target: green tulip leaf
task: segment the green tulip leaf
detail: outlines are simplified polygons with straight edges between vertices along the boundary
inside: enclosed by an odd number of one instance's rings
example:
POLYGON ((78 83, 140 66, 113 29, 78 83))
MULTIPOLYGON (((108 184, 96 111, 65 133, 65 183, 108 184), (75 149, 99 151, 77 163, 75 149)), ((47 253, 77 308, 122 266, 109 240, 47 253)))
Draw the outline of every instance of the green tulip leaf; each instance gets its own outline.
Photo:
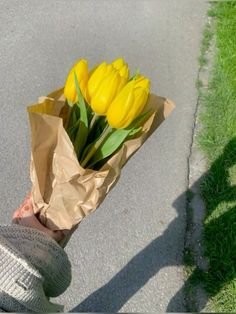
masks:
POLYGON ((78 78, 77 77, 76 72, 74 72, 74 77, 77 94, 78 98, 78 102, 76 104, 80 110, 80 114, 79 127, 77 134, 75 138, 74 145, 75 151, 77 155, 77 156, 79 160, 87 140, 88 134, 88 121, 87 110, 85 102, 79 86, 78 78))
POLYGON ((75 105, 72 109, 72 111, 69 123, 69 128, 73 126, 77 123, 78 120, 75 112, 75 109, 73 108, 77 107, 75 105))
MULTIPOLYGON (((77 122, 78 121, 75 111, 73 111, 72 118, 72 125, 75 125, 77 122)), ((75 105, 75 107, 76 107, 76 106, 75 105)))
POLYGON ((114 153, 124 142, 128 137, 132 136, 132 137, 136 134, 141 131, 142 127, 141 124, 149 117, 153 110, 149 110, 144 113, 138 116, 131 124, 128 128, 124 129, 113 129, 111 133, 108 135, 104 141, 99 147, 96 152, 93 156, 90 161, 89 168, 93 167, 96 163, 108 157, 114 153))
POLYGON ((76 105, 74 105, 74 110, 76 117, 77 120, 81 119, 80 118, 80 110, 78 106, 76 105))
POLYGON ((96 164, 99 161, 109 156, 117 150, 125 140, 126 138, 132 130, 128 129, 113 129, 111 133, 107 136, 103 143, 100 145, 96 152, 91 159, 89 168, 96 164))
POLYGON ((138 133, 142 130, 142 127, 139 127, 132 129, 129 134, 129 137, 132 137, 138 133))
POLYGON ((72 143, 74 143, 76 135, 78 131, 80 121, 78 119, 77 122, 73 125, 67 129, 67 132, 70 138, 72 143))
POLYGON ((84 98, 80 89, 78 79, 75 71, 74 73, 74 77, 76 89, 77 94, 78 98, 77 106, 79 107, 80 111, 80 119, 84 124, 87 128, 88 126, 87 109, 86 107, 84 98))
POLYGON ((134 80, 136 80, 140 74, 140 69, 138 68, 135 69, 135 73, 129 80, 129 81, 134 80))
POLYGON ((89 125, 91 120, 93 116, 93 112, 90 106, 86 101, 85 103, 87 110, 88 124, 89 125))
POLYGON ((82 162, 88 153, 92 148, 99 138, 95 138, 97 139, 87 145, 84 149, 81 157, 81 160, 82 162))
POLYGON ((88 129, 83 122, 79 120, 79 129, 78 127, 77 133, 75 137, 74 144, 74 148, 77 155, 78 160, 80 160, 83 150, 87 140, 88 130, 88 129))

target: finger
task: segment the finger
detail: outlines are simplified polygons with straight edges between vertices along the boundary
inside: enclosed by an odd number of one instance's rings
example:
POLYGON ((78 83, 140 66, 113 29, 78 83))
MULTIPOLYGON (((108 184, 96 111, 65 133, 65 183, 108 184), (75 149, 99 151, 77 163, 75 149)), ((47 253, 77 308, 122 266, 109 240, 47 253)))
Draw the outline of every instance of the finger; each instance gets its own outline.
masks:
POLYGON ((23 204, 14 212, 13 217, 13 223, 27 227, 37 229, 45 233, 49 236, 51 237, 58 242, 60 242, 64 237, 65 236, 62 231, 53 231, 48 229, 44 226, 39 221, 34 214, 33 205, 31 199, 31 193, 29 193, 25 198, 23 204))
POLYGON ((13 219, 18 218, 21 214, 21 212, 23 208, 26 204, 29 205, 31 205, 28 203, 32 201, 30 201, 31 196, 31 192, 27 194, 22 204, 17 208, 13 214, 13 219))
POLYGON ((21 210, 23 207, 23 205, 21 205, 13 214, 13 219, 16 218, 18 218, 20 216, 21 210))
POLYGON ((24 205, 20 211, 20 215, 23 219, 23 217, 27 217, 34 216, 34 214, 32 206, 26 204, 25 207, 24 205))
POLYGON ((29 200, 27 200, 24 205, 24 206, 21 207, 20 212, 20 216, 23 217, 27 217, 34 216, 33 206, 31 201, 29 200))
POLYGON ((49 236, 50 237, 51 237, 58 242, 62 240, 63 235, 61 231, 53 231, 49 229, 48 229, 40 223, 40 221, 34 216, 24 216, 26 217, 21 217, 17 219, 16 218, 16 223, 22 226, 33 228, 43 232, 49 236))

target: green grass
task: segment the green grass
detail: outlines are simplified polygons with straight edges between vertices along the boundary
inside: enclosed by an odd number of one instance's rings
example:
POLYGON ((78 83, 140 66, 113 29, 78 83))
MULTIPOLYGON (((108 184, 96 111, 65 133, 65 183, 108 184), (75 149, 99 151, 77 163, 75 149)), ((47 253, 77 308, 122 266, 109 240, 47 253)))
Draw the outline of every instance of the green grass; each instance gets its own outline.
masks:
MULTIPOLYGON (((211 28, 210 24, 206 24, 206 25, 203 32, 203 38, 201 44, 200 50, 200 54, 199 61, 200 67, 207 65, 208 61, 206 55, 207 52, 210 46, 213 35, 214 35, 211 29, 211 28)), ((197 88, 201 87, 202 86, 197 86, 197 88)))
MULTIPOLYGON (((207 211, 204 223, 204 238, 205 254, 209 261, 209 270, 200 276, 204 284, 209 297, 209 303, 207 309, 216 312, 232 312, 236 311, 236 1, 228 1, 226 2, 219 2, 213 5, 209 12, 210 16, 214 17, 216 24, 215 32, 216 44, 216 51, 208 90, 200 93, 201 101, 203 105, 203 112, 200 117, 203 128, 198 138, 200 146, 207 156, 209 163, 209 169, 202 184, 202 193, 206 206, 207 211)), ((212 33, 208 26, 204 33, 201 49, 200 66, 204 66, 206 62, 205 52, 209 49, 210 42, 212 38, 212 33)))

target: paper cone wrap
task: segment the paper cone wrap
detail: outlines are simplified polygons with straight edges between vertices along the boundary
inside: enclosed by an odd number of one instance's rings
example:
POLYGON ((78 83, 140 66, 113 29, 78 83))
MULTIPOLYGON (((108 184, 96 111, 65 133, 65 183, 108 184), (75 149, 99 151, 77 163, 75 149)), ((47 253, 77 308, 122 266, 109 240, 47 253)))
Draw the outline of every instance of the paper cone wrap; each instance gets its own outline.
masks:
POLYGON ((32 145, 30 173, 32 184, 32 199, 34 206, 34 210, 43 224, 51 230, 70 230, 81 222, 82 219, 97 208, 101 203, 109 191, 118 180, 122 167, 133 153, 142 145, 148 135, 160 125, 171 112, 175 105, 170 101, 164 98, 151 94, 148 101, 148 107, 153 108, 155 111, 144 124, 141 132, 136 138, 129 140, 104 164, 100 170, 85 169, 81 167, 77 159, 72 143, 63 126, 63 119, 65 119, 67 112, 67 107, 65 99, 63 95, 63 88, 52 93, 46 97, 40 97, 38 103, 29 107, 28 108, 31 130, 32 145))

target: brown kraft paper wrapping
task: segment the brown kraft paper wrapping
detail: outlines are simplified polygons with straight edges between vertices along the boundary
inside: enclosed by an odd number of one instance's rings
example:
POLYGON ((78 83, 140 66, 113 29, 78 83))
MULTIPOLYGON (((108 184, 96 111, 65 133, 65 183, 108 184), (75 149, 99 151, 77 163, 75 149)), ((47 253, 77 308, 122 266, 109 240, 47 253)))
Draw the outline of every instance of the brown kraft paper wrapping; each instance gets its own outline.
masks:
POLYGON ((63 126, 63 117, 66 113, 67 108, 63 92, 63 88, 52 93, 46 97, 40 97, 38 104, 33 105, 28 108, 31 130, 32 142, 31 163, 30 172, 32 184, 32 199, 34 206, 34 211, 45 226, 52 230, 70 230, 79 223, 86 216, 97 208, 114 185, 119 177, 122 167, 133 153, 140 147, 150 133, 156 129, 174 109, 174 105, 170 100, 151 94, 148 101, 148 107, 156 110, 146 121, 143 126, 142 131, 136 138, 127 141, 123 145, 102 167, 99 171, 88 169, 83 169, 78 162, 73 146, 63 126))

